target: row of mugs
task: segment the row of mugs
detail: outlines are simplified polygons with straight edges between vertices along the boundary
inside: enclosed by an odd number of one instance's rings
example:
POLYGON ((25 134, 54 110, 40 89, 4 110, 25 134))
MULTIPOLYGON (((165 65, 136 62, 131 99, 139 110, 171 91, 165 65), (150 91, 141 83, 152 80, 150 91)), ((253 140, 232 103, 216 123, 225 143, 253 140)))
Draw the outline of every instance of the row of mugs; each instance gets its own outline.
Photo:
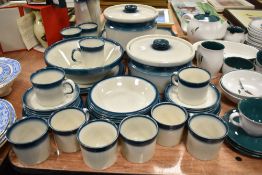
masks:
POLYGON ((228 132, 228 127, 224 121, 216 115, 204 113, 189 118, 185 109, 172 103, 160 103, 154 106, 151 111, 151 117, 144 115, 136 115, 127 117, 122 120, 118 128, 113 122, 106 120, 93 120, 89 121, 89 118, 83 110, 76 108, 65 108, 59 111, 54 112, 50 117, 47 124, 43 119, 35 117, 21 119, 14 124, 7 132, 7 139, 12 145, 15 153, 20 161, 26 164, 34 164, 39 163, 47 159, 50 153, 50 144, 48 132, 49 126, 53 132, 56 144, 59 150, 66 152, 73 152, 77 151, 81 148, 83 159, 88 166, 94 169, 104 169, 114 164, 117 157, 118 140, 119 134, 121 139, 121 147, 122 155, 129 161, 135 163, 142 163, 151 159, 154 155, 156 142, 163 146, 171 147, 180 143, 182 139, 185 126, 187 122, 188 134, 186 144, 187 149, 189 153, 198 159, 203 160, 208 160, 213 159, 218 155, 219 148, 228 132))

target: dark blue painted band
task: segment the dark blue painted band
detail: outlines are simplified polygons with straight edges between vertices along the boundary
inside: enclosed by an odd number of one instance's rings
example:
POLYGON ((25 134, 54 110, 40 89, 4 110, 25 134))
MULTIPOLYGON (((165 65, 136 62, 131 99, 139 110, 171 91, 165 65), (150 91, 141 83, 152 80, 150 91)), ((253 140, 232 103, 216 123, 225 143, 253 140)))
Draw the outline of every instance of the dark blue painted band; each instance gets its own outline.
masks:
POLYGON ((150 144, 155 141, 156 137, 157 137, 158 129, 158 125, 154 119, 146 115, 142 115, 138 114, 137 115, 129 116, 123 119, 119 125, 119 132, 121 137, 124 141, 125 142, 131 145, 136 146, 145 146, 150 144), (125 122, 130 119, 132 118, 145 118, 153 122, 156 127, 156 131, 157 130, 155 135, 151 138, 144 141, 137 141, 131 140, 127 138, 123 135, 121 133, 121 127, 123 124, 125 122))
POLYGON ((226 122, 221 118, 218 116, 214 114, 206 113, 199 113, 195 115, 194 115, 190 118, 189 119, 187 124, 189 132, 193 135, 191 136, 193 136, 199 140, 204 142, 206 143, 213 144, 218 143, 224 140, 224 139, 227 135, 228 131, 228 126, 226 122), (225 126, 226 131, 224 135, 225 136, 219 137, 221 138, 212 139, 206 138, 199 135, 194 132, 190 126, 190 123, 192 119, 199 116, 204 116, 202 115, 213 117, 218 120, 225 126))
POLYGON ((156 120, 155 120, 157 123, 159 127, 160 128, 166 130, 174 130, 179 129, 183 127, 187 121, 188 117, 188 114, 186 110, 182 107, 171 102, 163 102, 161 103, 160 103, 152 107, 151 112, 151 116, 153 119, 153 115, 152 115, 155 108, 156 108, 162 105, 171 105, 177 107, 183 111, 185 115, 186 118, 185 121, 177 125, 168 125, 161 123, 156 120))
POLYGON ((88 122, 87 122, 80 127, 77 133, 77 137, 78 141, 85 150, 91 152, 103 152, 108 150, 117 144, 118 136, 119 136, 119 132, 118 128, 115 123, 112 122, 108 120, 99 119, 95 119, 93 120, 92 120, 88 122), (82 129, 86 126, 92 123, 94 123, 95 122, 105 122, 111 124, 114 128, 115 126, 116 132, 117 130, 117 135, 114 141, 111 143, 105 146, 99 147, 91 147, 86 145, 81 142, 79 136, 82 129))
POLYGON ((55 134, 63 136, 68 136, 74 134, 76 134, 80 126, 77 128, 73 130, 68 131, 64 131, 56 130, 56 129, 52 127, 51 123, 53 118, 54 118, 56 114, 65 110, 72 109, 80 111, 84 116, 84 117, 86 121, 86 113, 81 109, 77 107, 65 107, 65 108, 58 110, 52 113, 48 120, 48 124, 49 126, 55 134))
POLYGON ((107 27, 111 29, 126 31, 138 32, 139 31, 144 31, 152 29, 155 27, 156 27, 156 21, 154 20, 148 22, 138 23, 123 23, 115 22, 107 20, 106 25, 105 23, 106 27, 107 27))
POLYGON ((8 129, 6 133, 6 137, 9 143, 11 143, 14 147, 19 148, 28 148, 36 146, 43 142, 48 136, 48 126, 45 120, 41 118, 37 117, 28 117, 20 120, 18 120, 8 129), (42 135, 38 138, 33 141, 28 142, 24 143, 17 143, 12 141, 10 137, 13 130, 14 129, 19 125, 28 121, 29 120, 36 120, 41 122, 45 124, 46 125, 46 129, 42 135))
POLYGON ((82 23, 77 26, 80 27, 82 29, 82 33, 89 33, 96 32, 98 27, 98 25, 96 23, 92 22, 88 22, 86 23, 82 23), (86 25, 87 24, 95 24, 96 26, 92 28, 83 28, 80 26, 86 25))

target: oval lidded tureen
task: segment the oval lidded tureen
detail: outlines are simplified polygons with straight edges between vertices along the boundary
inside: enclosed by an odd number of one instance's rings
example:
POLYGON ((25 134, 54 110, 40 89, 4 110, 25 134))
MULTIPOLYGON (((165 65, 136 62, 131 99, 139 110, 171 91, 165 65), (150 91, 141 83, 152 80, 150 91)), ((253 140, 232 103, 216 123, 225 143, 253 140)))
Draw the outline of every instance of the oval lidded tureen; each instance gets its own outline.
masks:
POLYGON ((158 16, 158 10, 150 6, 139 4, 119 4, 121 5, 117 5, 109 7, 105 9, 104 13, 103 13, 107 21, 106 20, 105 28, 107 36, 107 38, 114 40, 121 44, 123 48, 125 48, 128 42, 132 39, 139 36, 151 34, 154 34, 157 27, 156 23, 156 19, 158 16))
POLYGON ((182 68, 189 66, 195 54, 192 44, 187 41, 174 36, 160 35, 154 34, 156 35, 149 35, 138 37, 132 40, 127 44, 126 51, 130 59, 128 65, 129 70, 130 74, 136 76, 144 78, 154 83, 157 87, 159 92, 162 94, 167 84, 170 83, 171 77, 173 73, 178 71, 182 68))

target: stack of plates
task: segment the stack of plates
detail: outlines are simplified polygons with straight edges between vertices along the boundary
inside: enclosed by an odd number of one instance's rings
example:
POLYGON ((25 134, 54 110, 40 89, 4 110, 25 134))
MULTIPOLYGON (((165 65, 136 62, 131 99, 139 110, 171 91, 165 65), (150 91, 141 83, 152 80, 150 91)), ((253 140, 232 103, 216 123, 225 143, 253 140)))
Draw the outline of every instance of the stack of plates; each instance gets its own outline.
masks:
POLYGON ((11 87, 15 78, 18 76, 21 71, 21 67, 19 62, 13 59, 2 57, 0 57, 0 97, 6 96, 7 95, 11 92, 12 88, 11 87))
POLYGON ((74 107, 83 108, 83 104, 80 95, 79 97, 80 91, 80 90, 78 86, 76 86, 74 93, 70 94, 66 94, 65 100, 62 104, 55 106, 45 107, 39 104, 36 99, 36 95, 32 88, 28 89, 23 96, 23 115, 30 117, 35 117, 33 116, 40 117, 46 119, 48 119, 53 112, 60 109, 68 107, 74 107))
POLYGON ((130 76, 118 76, 103 80, 94 85, 90 91, 88 95, 87 102, 87 107, 92 117, 102 119, 108 119, 112 121, 118 125, 124 118, 130 115, 143 114, 149 114, 152 107, 159 102, 159 96, 158 92, 156 88, 153 84, 148 81, 141 78, 130 76))
POLYGON ((262 97, 262 74, 259 73, 254 71, 246 70, 237 70, 228 73, 222 76, 220 80, 220 85, 223 92, 226 97, 230 100, 235 103, 238 103, 239 100, 250 97, 262 97))
POLYGON ((248 32, 247 41, 246 39, 247 44, 255 47, 261 50, 262 48, 262 18, 258 18, 254 20, 249 24, 248 28, 248 32))
POLYGON ((8 128, 15 122, 16 118, 15 110, 14 109, 12 105, 12 104, 5 100, 1 99, 0 100, 0 148, 5 144, 6 140, 6 135, 5 135, 8 128))
POLYGON ((221 109, 220 100, 221 96, 218 90, 213 84, 209 84, 207 95, 207 99, 206 102, 200 105, 193 106, 188 104, 183 103, 179 98, 177 92, 177 86, 172 85, 168 85, 165 91, 165 100, 169 102, 172 102, 180 106, 185 108, 190 115, 191 116, 198 113, 212 113, 218 115, 219 115, 221 109))
POLYGON ((234 112, 236 112, 236 109, 233 109, 226 113, 223 119, 228 125, 229 127, 229 131, 226 139, 226 143, 234 149, 242 154, 249 156, 258 158, 262 158, 262 137, 253 137, 249 135, 242 129, 241 128, 234 125, 229 121, 229 116, 234 112))

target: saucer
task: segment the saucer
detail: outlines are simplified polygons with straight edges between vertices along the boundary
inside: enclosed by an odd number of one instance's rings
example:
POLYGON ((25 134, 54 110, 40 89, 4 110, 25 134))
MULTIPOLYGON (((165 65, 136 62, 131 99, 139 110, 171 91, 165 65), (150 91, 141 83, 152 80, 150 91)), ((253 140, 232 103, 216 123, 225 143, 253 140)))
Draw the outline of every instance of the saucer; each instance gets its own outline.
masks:
POLYGON ((200 105, 193 106, 193 105, 186 104, 181 101, 178 96, 177 90, 177 86, 170 85, 166 88, 165 93, 165 97, 167 101, 172 102, 185 108, 190 111, 200 111, 205 112, 205 110, 208 110, 214 108, 220 101, 221 95, 218 90, 213 84, 209 84, 207 95, 207 98, 206 102, 200 105))
POLYGON ((19 62, 13 59, 2 57, 0 57, 0 63, 4 63, 8 65, 9 65, 9 66, 11 70, 10 74, 3 80, 5 81, 0 82, 0 88, 5 86, 7 84, 14 80, 18 75, 21 71, 21 67, 19 62))
POLYGON ((255 153, 260 154, 262 155, 262 137, 254 137, 249 135, 241 128, 234 125, 230 122, 229 121, 229 117, 232 113, 236 111, 236 109, 234 109, 229 111, 224 115, 223 120, 228 124, 229 130, 228 134, 227 136, 233 144, 230 144, 234 147, 233 145, 235 145, 242 150, 247 150, 247 151, 255 153))
POLYGON ((43 112, 47 112, 51 110, 53 111, 56 110, 63 108, 63 107, 71 105, 72 103, 76 101, 76 100, 79 96, 80 90, 78 86, 76 84, 74 93, 70 94, 66 94, 65 96, 65 100, 62 104, 55 106, 46 107, 39 104, 36 99, 37 98, 35 93, 33 90, 33 88, 28 89, 24 94, 22 100, 23 98, 23 105, 27 108, 34 111, 43 112))
POLYGON ((1 62, 0 63, 0 83, 2 83, 7 77, 8 76, 11 74, 11 69, 9 65, 5 63, 1 62))

